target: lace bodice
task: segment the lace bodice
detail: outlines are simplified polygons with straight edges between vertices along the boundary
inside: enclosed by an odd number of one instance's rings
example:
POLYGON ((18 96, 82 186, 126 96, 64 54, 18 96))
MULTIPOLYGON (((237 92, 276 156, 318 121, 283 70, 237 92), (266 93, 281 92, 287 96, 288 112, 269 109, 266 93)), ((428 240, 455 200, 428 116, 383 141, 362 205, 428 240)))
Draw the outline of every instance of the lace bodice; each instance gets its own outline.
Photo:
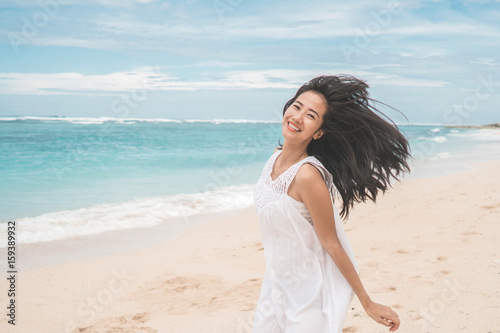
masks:
MULTIPOLYGON (((287 194, 289 186, 297 172, 304 163, 309 163, 315 166, 320 171, 331 194, 335 197, 338 193, 333 183, 333 178, 331 174, 315 156, 309 156, 291 166, 274 180, 272 180, 271 175, 274 163, 281 152, 281 150, 277 150, 269 159, 263 169, 263 171, 256 185, 254 195, 256 209, 258 210, 262 209, 265 205, 276 200, 281 196, 287 194)), ((309 214, 303 203, 290 197, 293 201, 295 206, 301 211, 308 214, 303 214, 306 219, 310 220, 309 214)))

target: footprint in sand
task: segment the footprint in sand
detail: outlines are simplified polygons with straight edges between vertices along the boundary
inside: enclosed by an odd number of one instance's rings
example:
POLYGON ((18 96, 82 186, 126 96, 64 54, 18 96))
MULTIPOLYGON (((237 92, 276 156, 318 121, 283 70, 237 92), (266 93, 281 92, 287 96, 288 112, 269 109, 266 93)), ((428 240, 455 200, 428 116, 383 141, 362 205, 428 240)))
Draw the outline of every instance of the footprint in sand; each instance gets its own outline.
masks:
POLYGON ((149 319, 149 314, 144 312, 145 313, 138 313, 134 315, 131 319, 138 322, 143 323, 147 322, 149 319))
POLYGON ((166 283, 171 284, 183 284, 187 282, 187 277, 181 276, 177 276, 177 277, 167 280, 166 283))
POLYGON ((499 204, 493 205, 486 205, 479 207, 481 208, 489 210, 492 209, 499 208, 500 206, 500 202, 499 204))
POLYGON ((423 318, 419 313, 413 310, 410 310, 408 311, 409 317, 411 320, 419 320, 423 318))
POLYGON ((125 332, 148 333, 157 333, 157 331, 149 327, 144 326, 140 325, 146 323, 149 319, 150 315, 145 312, 143 313, 138 313, 133 315, 129 315, 112 318, 103 319, 96 323, 90 326, 81 328, 77 328, 74 332, 96 333, 113 332, 125 332))
POLYGON ((194 279, 188 279, 187 277, 183 276, 177 276, 177 277, 167 280, 164 282, 167 287, 168 290, 173 291, 178 293, 182 293, 188 289, 196 289, 200 286, 200 282, 198 280, 194 279))

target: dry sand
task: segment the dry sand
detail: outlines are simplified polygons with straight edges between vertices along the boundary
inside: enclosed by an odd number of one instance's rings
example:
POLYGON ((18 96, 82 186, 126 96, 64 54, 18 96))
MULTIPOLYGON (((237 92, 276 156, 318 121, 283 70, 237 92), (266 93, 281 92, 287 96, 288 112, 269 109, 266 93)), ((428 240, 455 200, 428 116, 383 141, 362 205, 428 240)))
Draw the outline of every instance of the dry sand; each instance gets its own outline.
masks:
MULTIPOLYGON (((172 240, 139 250, 69 263, 35 268, 17 273, 16 326, 8 325, 6 314, 1 317, 0 332, 54 333, 65 332, 251 332, 251 323, 265 268, 263 249, 255 211, 253 207, 201 225, 172 240)), ((500 332, 500 162, 486 162, 474 165, 474 169, 436 178, 408 180, 398 183, 375 203, 358 204, 344 226, 357 257, 361 279, 373 300, 391 306, 399 313, 402 322, 399 332, 500 332)), ((376 323, 366 315, 355 297, 347 314, 344 332, 387 332, 386 328, 376 323)), ((0 281, 1 304, 7 314, 7 279, 0 281)))

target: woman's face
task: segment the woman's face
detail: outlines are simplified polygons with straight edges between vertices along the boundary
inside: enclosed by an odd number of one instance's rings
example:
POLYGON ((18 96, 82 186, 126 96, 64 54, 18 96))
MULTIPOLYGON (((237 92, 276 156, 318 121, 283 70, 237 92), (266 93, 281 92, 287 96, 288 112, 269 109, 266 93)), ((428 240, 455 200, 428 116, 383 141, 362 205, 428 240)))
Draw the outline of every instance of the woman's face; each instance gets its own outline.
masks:
POLYGON ((308 142, 313 139, 318 139, 323 135, 323 131, 319 129, 323 122, 324 116, 327 111, 327 106, 326 101, 322 94, 315 91, 306 91, 297 97, 293 104, 286 110, 283 118, 282 131, 284 138, 293 140, 294 141, 306 141, 308 142))

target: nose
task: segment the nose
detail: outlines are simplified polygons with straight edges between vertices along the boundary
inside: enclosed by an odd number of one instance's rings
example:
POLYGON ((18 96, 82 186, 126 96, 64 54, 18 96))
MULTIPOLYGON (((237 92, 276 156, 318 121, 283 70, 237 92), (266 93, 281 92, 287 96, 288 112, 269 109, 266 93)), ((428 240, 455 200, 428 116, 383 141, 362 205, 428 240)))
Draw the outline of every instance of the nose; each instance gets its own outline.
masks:
POLYGON ((300 124, 304 121, 302 120, 303 116, 302 113, 297 113, 299 114, 296 114, 291 117, 291 121, 298 124, 300 124))

